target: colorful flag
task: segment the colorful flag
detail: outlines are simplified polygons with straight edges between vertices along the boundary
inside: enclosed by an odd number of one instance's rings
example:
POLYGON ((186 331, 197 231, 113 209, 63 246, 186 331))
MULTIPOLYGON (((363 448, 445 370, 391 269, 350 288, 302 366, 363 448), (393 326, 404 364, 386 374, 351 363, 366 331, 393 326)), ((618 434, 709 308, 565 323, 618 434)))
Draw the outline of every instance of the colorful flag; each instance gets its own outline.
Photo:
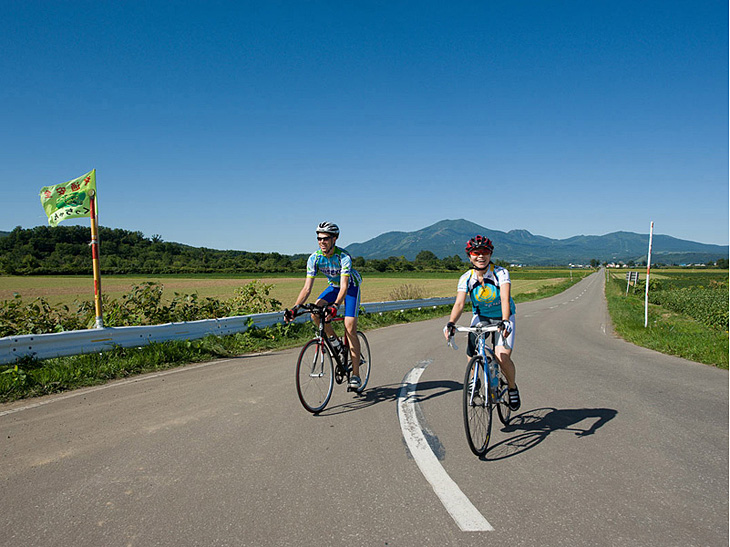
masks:
POLYGON ((57 226, 60 221, 72 218, 90 217, 90 200, 95 197, 96 188, 95 169, 90 172, 76 179, 53 186, 43 187, 40 192, 41 203, 48 217, 48 221, 51 226, 57 226))

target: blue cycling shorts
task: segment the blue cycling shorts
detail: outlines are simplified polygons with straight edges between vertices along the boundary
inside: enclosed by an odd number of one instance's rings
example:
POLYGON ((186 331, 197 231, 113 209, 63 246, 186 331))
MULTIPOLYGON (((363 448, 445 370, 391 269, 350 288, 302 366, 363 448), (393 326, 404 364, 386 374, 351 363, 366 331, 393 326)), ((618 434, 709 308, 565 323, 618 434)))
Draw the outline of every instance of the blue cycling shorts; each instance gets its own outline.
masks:
MULTIPOLYGON (((344 317, 358 317, 360 304, 360 287, 351 282, 349 283, 344 303, 345 305, 344 317)), ((319 295, 318 300, 324 300, 330 304, 334 303, 341 288, 333 285, 328 285, 328 287, 319 295)))

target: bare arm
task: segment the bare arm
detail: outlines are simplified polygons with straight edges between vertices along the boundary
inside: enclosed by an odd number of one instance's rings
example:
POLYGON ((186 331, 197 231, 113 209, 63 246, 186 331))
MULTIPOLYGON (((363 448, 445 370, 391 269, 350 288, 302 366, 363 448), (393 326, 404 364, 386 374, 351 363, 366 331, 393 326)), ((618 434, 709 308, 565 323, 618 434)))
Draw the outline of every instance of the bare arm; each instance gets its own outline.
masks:
POLYGON ((503 283, 500 287, 501 308, 502 312, 502 320, 509 320, 511 313, 510 305, 511 283, 503 283))
POLYGON ((313 286, 314 282, 314 278, 306 277, 304 285, 295 303, 295 307, 305 303, 311 293, 313 286))
MULTIPOLYGON (((456 323, 459 319, 462 314, 465 305, 467 293, 465 292, 457 292, 456 299, 454 304, 450 315, 449 322, 456 323)), ((445 332, 444 335, 448 340, 448 332, 445 332)))

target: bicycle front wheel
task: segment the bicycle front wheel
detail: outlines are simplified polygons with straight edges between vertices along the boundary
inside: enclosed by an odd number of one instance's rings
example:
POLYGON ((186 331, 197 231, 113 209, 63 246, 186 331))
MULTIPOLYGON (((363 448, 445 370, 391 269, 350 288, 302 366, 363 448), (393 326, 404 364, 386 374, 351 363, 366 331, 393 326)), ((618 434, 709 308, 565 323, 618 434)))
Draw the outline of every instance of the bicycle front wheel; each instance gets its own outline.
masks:
POLYGON ((488 396, 488 380, 486 376, 482 356, 476 355, 469 361, 466 371, 463 387, 463 412, 464 424, 467 440, 470 448, 475 455, 482 456, 486 453, 490 437, 493 405, 488 396))
POLYGON ((511 411, 509 405, 508 384, 503 372, 500 369, 498 377, 499 377, 499 384, 497 402, 497 410, 500 421, 506 426, 510 423, 511 411))
POLYGON ((334 367, 332 358, 328 351, 319 340, 313 339, 304 346, 298 358, 296 369, 296 384, 298 397, 306 410, 312 413, 317 413, 324 409, 329 401, 333 391, 334 379, 334 367))
POLYGON ((369 380, 371 369, 371 355, 368 341, 364 333, 358 330, 357 334, 360 344, 360 350, 361 358, 359 371, 360 373, 361 385, 357 392, 360 393, 364 390, 369 380))

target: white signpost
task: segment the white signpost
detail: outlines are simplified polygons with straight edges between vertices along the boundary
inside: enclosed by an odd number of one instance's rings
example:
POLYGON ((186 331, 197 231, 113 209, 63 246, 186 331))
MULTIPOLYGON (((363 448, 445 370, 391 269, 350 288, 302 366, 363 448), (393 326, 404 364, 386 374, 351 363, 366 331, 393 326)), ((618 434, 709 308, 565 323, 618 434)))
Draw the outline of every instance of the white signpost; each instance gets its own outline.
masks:
POLYGON ((654 224, 652 220, 650 225, 649 246, 648 252, 647 267, 646 285, 645 296, 645 329, 648 325, 648 301, 649 283, 651 263, 652 244, 653 234, 653 228, 654 224))
POLYGON ((633 283, 634 285, 635 286, 639 279, 639 272, 627 272, 626 274, 627 284, 626 295, 628 295, 628 292, 630 284, 633 283))

